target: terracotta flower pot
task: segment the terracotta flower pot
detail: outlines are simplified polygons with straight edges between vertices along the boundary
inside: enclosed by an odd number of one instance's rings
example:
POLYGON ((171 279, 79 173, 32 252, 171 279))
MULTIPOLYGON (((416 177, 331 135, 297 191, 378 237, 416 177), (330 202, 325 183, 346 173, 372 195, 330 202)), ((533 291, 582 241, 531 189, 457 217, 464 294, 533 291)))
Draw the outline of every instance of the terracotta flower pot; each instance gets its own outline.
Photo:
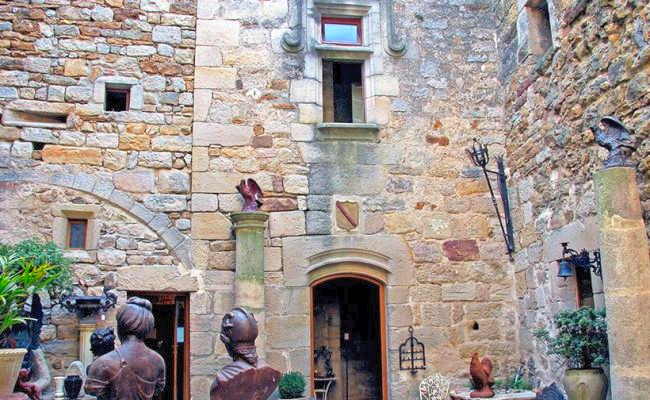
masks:
POLYGON ((570 400, 605 400, 608 386, 607 379, 602 369, 570 369, 565 371, 564 383, 564 387, 570 400))
POLYGON ((27 353, 27 349, 21 348, 16 349, 0 349, 0 396, 5 395, 9 395, 13 393, 15 384, 25 355, 27 353))

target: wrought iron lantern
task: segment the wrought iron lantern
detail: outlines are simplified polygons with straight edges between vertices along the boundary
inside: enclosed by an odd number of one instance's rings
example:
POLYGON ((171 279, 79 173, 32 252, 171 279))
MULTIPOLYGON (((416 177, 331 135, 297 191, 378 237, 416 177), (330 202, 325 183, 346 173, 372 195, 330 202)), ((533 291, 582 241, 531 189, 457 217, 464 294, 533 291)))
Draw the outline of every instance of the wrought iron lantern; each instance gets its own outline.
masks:
POLYGON ((472 148, 466 150, 470 158, 475 166, 480 167, 483 171, 497 216, 504 240, 506 244, 507 252, 511 259, 515 249, 514 244, 514 232, 512 220, 510 212, 509 201, 507 186, 507 177, 505 173, 505 168, 503 156, 496 157, 497 165, 497 171, 489 170, 487 166, 490 160, 490 157, 487 145, 482 144, 476 139, 474 139, 472 148), (498 179, 498 187, 503 209, 503 218, 500 212, 490 178, 488 173, 496 175, 498 179))
POLYGON ((410 370, 411 374, 415 375, 420 370, 426 369, 426 360, 424 344, 418 340, 413 335, 413 326, 408 328, 410 336, 399 348, 399 354, 400 370, 410 370))
POLYGON ((591 253, 584 249, 578 252, 568 247, 569 243, 564 241, 562 244, 562 258, 558 262, 559 268, 557 277, 567 278, 575 275, 572 265, 576 268, 581 268, 587 271, 591 269, 594 274, 602 278, 602 268, 600 251, 596 250, 591 253))
POLYGON ((105 286, 103 290, 103 295, 97 296, 81 295, 83 296, 73 295, 64 295, 61 300, 61 305, 69 311, 72 312, 76 312, 82 316, 88 316, 95 312, 101 310, 105 313, 109 309, 115 307, 117 300, 117 294, 111 291, 105 286))

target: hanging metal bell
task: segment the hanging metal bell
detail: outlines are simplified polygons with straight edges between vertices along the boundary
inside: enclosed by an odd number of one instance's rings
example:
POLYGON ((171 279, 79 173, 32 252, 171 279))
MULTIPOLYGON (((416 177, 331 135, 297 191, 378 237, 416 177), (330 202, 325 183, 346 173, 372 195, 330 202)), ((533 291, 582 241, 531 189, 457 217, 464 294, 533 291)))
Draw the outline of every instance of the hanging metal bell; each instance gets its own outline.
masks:
POLYGON ((574 273, 571 264, 568 260, 564 259, 559 261, 559 269, 557 277, 566 278, 574 276, 574 273))

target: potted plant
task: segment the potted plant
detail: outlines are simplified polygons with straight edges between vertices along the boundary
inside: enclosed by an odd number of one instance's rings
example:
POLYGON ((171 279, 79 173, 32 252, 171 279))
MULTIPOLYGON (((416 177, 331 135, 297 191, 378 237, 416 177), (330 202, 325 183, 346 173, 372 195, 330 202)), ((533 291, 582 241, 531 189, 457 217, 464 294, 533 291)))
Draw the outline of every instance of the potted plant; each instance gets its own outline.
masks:
POLYGON ((607 392, 607 379, 601 366, 608 362, 608 347, 605 311, 584 307, 577 310, 564 311, 554 316, 554 323, 557 329, 557 334, 552 338, 547 329, 541 329, 536 332, 535 336, 545 341, 549 348, 548 353, 562 358, 568 368, 565 372, 564 386, 570 400, 605 400, 607 392))
POLYGON ((62 252, 52 243, 40 243, 34 240, 27 240, 15 246, 0 245, 0 396, 12 393, 25 355, 28 351, 30 346, 21 346, 12 336, 13 331, 18 328, 27 326, 28 322, 35 322, 36 331, 29 336, 37 338, 40 333, 40 322, 34 321, 24 311, 25 305, 32 296, 37 296, 38 291, 49 290, 54 297, 66 286, 70 276, 69 267, 71 262, 64 258, 62 252))
POLYGON ((305 380, 303 376, 300 372, 292 371, 283 374, 280 380, 278 388, 279 389, 280 399, 300 399, 304 400, 308 398, 303 396, 305 389, 305 380))

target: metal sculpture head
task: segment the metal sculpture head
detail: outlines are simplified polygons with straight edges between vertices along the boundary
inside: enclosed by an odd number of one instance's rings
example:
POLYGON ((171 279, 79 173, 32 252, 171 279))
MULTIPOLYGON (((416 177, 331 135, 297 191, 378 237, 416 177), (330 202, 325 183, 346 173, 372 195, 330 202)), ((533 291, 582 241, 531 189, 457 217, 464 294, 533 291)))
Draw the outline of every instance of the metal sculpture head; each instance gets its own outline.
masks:
POLYGON ((233 360, 241 359, 254 366, 257 364, 257 355, 255 341, 259 333, 257 322, 252 314, 243 308, 237 307, 223 317, 221 329, 220 338, 233 360))
POLYGON ((118 336, 122 342, 129 336, 132 335, 142 340, 154 329, 155 325, 154 317, 151 311, 152 307, 151 302, 145 299, 137 297, 132 297, 127 300, 127 304, 123 305, 118 311, 116 317, 117 323, 118 336))
POLYGON ((612 116, 605 116, 600 121, 600 126, 595 126, 590 128, 594 134, 597 144, 606 149, 610 152, 608 157, 604 164, 604 168, 621 167, 633 167, 634 165, 628 160, 629 156, 633 153, 636 148, 635 139, 631 136, 629 131, 620 120, 612 116))
POLYGON ((242 179, 239 185, 235 186, 244 199, 244 206, 243 211, 259 211, 259 207, 263 204, 263 194, 261 189, 255 180, 250 178, 246 180, 242 179))
POLYGON ((97 328, 92 334, 90 338, 91 350, 92 354, 96 357, 99 357, 112 351, 115 349, 115 341, 116 337, 113 328, 97 328))

